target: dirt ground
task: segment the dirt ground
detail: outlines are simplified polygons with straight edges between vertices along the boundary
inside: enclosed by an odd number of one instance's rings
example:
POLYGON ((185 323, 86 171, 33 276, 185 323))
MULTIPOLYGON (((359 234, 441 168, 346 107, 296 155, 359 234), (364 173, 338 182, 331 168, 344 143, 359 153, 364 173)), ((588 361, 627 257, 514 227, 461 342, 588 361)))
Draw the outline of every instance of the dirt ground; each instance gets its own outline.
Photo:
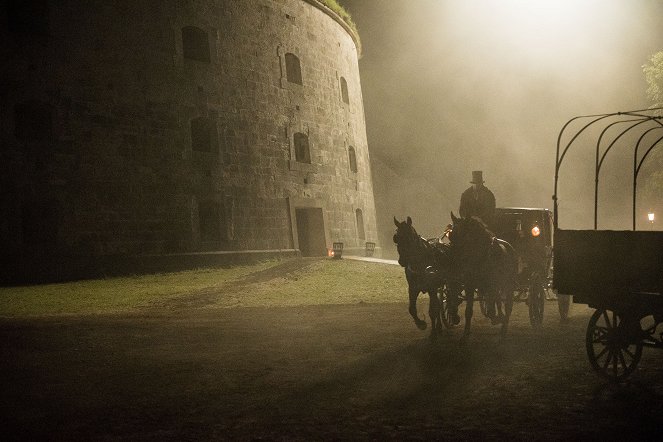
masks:
POLYGON ((530 328, 525 304, 516 304, 508 337, 500 343, 498 327, 477 316, 470 340, 461 341, 462 329, 453 329, 432 343, 426 331, 418 331, 407 313, 405 294, 402 304, 365 304, 271 308, 202 309, 196 302, 167 306, 127 315, 40 318, 28 320, 0 320, 2 398, 1 423, 4 440, 454 440, 616 440, 655 439, 663 419, 663 353, 646 348, 640 366, 625 384, 609 385, 591 370, 584 351, 584 332, 591 311, 582 305, 573 305, 569 324, 560 325, 556 301, 547 301, 544 327, 540 331, 530 328))

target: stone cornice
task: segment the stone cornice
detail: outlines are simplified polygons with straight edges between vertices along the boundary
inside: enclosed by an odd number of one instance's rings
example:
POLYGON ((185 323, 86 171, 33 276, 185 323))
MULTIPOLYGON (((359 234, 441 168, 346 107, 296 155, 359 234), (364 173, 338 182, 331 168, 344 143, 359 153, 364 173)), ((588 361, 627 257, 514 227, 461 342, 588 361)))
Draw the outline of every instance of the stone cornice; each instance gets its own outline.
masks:
POLYGON ((316 7, 324 12, 341 25, 351 37, 355 43, 356 47, 357 53, 358 58, 361 58, 361 44, 359 36, 356 30, 349 26, 347 22, 335 12, 331 9, 322 3, 318 0, 302 0, 316 7))

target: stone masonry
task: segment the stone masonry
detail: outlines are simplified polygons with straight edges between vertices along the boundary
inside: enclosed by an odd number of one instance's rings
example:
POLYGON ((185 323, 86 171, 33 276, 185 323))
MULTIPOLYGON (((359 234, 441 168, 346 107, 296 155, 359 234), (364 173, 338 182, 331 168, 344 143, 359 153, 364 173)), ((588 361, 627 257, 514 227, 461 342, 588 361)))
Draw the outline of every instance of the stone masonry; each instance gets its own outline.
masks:
POLYGON ((324 244, 329 249, 338 240, 347 248, 363 248, 366 241, 377 242, 374 201, 358 65, 357 37, 337 16, 315 0, 60 0, 9 0, 0 9, 3 67, 0 72, 1 196, 0 236, 6 256, 93 256, 163 254, 210 251, 299 249, 296 218, 303 208, 321 210, 324 225, 324 244))

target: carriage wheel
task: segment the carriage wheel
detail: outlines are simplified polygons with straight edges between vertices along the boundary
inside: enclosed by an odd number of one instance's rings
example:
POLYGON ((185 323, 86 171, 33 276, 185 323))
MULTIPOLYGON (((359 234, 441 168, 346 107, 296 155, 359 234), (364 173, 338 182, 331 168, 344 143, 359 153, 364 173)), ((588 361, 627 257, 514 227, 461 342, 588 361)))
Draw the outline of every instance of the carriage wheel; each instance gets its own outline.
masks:
POLYGON ((442 322, 446 329, 450 329, 456 326, 453 322, 449 308, 449 301, 448 303, 449 291, 446 285, 444 288, 440 289, 438 293, 439 293, 441 301, 441 305, 440 314, 442 322))
POLYGON ((545 291, 541 279, 536 275, 532 275, 532 279, 530 283, 528 298, 529 317, 531 325, 535 328, 541 327, 543 320, 545 301, 545 291))
POLYGON ((602 309, 597 309, 590 319, 587 330, 586 339, 586 347, 589 360, 593 368, 603 376, 612 381, 622 380, 635 370, 642 354, 643 343, 637 332, 641 331, 639 322, 626 321, 623 315, 610 310, 602 309))

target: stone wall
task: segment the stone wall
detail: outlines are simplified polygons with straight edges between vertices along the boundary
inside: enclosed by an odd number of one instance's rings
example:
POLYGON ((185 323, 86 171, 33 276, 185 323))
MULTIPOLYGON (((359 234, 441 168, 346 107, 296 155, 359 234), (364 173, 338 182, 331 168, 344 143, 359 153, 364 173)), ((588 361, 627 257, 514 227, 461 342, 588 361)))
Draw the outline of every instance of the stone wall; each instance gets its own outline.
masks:
POLYGON ((326 245, 342 240, 348 247, 363 247, 364 242, 378 240, 355 36, 327 9, 313 0, 200 0, 192 1, 108 0, 8 1, 2 6, 1 51, 5 65, 0 75, 3 107, 0 114, 2 194, 0 236, 8 254, 84 255, 95 256, 223 250, 280 249, 299 248, 294 215, 297 207, 318 207, 324 212, 326 245), (308 157, 298 158, 297 138, 308 140, 308 157), (360 239, 357 209, 362 213, 365 235, 360 239), (352 171, 350 147, 357 161, 352 171), (301 72, 293 71, 293 54, 301 72))

